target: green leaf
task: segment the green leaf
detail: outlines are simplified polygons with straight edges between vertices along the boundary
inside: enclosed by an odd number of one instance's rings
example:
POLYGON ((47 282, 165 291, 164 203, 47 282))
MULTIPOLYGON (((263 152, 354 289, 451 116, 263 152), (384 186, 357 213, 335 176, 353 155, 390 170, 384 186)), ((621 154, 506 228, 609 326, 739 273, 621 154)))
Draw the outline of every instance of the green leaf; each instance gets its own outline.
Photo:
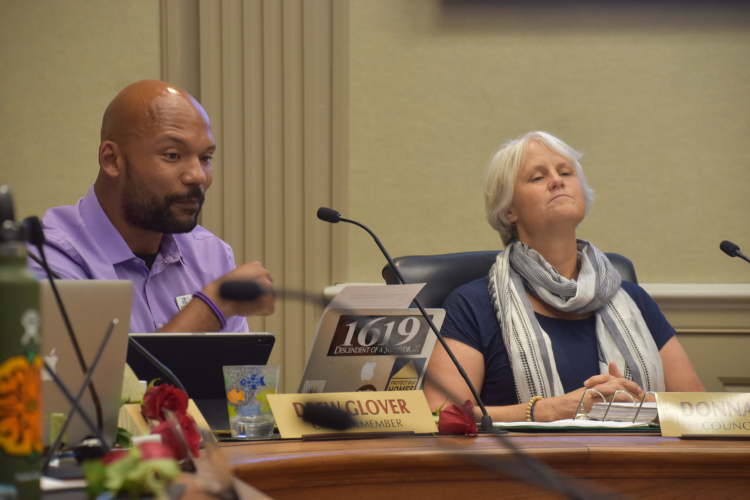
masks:
POLYGON ((138 447, 132 447, 128 455, 108 465, 106 469, 106 478, 104 485, 107 489, 114 492, 125 491, 124 488, 129 478, 130 473, 136 468, 140 462, 141 453, 138 447))
POLYGON ((88 484, 87 491, 91 499, 108 490, 115 495, 122 494, 138 497, 146 495, 155 495, 157 499, 167 500, 166 488, 171 481, 179 476, 181 472, 180 466, 176 460, 164 458, 141 461, 141 453, 139 448, 133 447, 125 457, 106 466, 98 459, 88 460, 83 463, 83 469, 88 484))
POLYGON ((117 433, 115 441, 114 446, 118 446, 126 448, 131 446, 131 441, 132 433, 125 429, 120 427, 117 428, 117 433))
POLYGON ((149 389, 153 387, 160 379, 161 378, 156 378, 152 380, 151 380, 147 387, 147 389, 149 389))
POLYGON ((156 494, 158 498, 165 494, 166 488, 169 483, 180 475, 181 471, 180 467, 177 461, 173 459, 153 459, 141 463, 145 481, 148 486, 150 492, 156 494))
POLYGON ((433 412, 432 413, 434 417, 439 417, 439 414, 440 412, 446 404, 448 399, 446 397, 446 399, 442 405, 433 412))
POLYGON ((83 461, 82 468, 87 484, 87 492, 90 498, 95 498, 99 495, 107 490, 104 484, 106 479, 106 468, 102 462, 98 459, 90 459, 83 461))

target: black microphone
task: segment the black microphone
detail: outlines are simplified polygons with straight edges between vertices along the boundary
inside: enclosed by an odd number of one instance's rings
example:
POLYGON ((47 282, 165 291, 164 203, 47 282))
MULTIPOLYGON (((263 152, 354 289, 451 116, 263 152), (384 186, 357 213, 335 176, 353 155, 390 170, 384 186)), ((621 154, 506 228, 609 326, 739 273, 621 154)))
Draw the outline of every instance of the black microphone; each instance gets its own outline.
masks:
POLYGON ((221 297, 228 300, 247 301, 253 301, 258 299, 265 295, 272 295, 287 299, 305 301, 325 306, 329 303, 322 294, 286 288, 275 288, 272 290, 257 282, 252 280, 226 280, 220 285, 219 292, 221 297))
POLYGON ((22 230, 25 241, 37 248, 44 259, 41 259, 31 252, 27 250, 27 256, 33 260, 45 270, 50 278, 61 279, 61 277, 46 264, 46 257, 44 257, 44 253, 43 246, 45 242, 45 237, 41 223, 36 216, 32 216, 25 219, 22 223, 22 230))
MULTIPOLYGON (((493 428, 492 421, 476 389, 463 368, 460 364, 429 316, 419 300, 416 296, 413 303, 415 304, 458 370, 462 377, 466 382, 482 413, 481 421, 481 428, 484 432, 499 433, 500 431, 493 428)), ((356 225, 367 231, 373 238, 390 265, 395 272, 402 284, 407 284, 405 279, 395 264, 387 251, 375 234, 367 227, 360 223, 341 216, 339 212, 329 208, 321 207, 317 213, 318 218, 326 222, 336 223, 342 221, 356 225)))
POLYGON ((221 283, 219 291, 222 298, 229 300, 248 301, 252 301, 256 300, 266 293, 271 293, 255 281, 249 280, 228 280, 221 283))
MULTIPOLYGON (((45 237, 41 223, 36 216, 32 216, 25 219, 22 224, 22 230, 25 241, 34 246, 38 249, 41 256, 44 253, 43 246, 45 242, 45 237)), ((43 260, 38 257, 30 251, 27 250, 27 256, 33 260, 43 268, 48 274, 56 279, 62 279, 59 275, 50 269, 46 262, 46 258, 43 260)))
POLYGON ((340 431, 344 431, 356 425, 356 423, 351 415, 346 411, 333 407, 329 407, 323 404, 307 403, 304 407, 302 418, 305 422, 327 428, 340 431))
POLYGON ((338 223, 341 217, 340 213, 330 208, 320 207, 317 212, 317 217, 321 220, 331 223, 338 223))
POLYGON ((720 243, 720 249, 725 253, 731 257, 739 257, 743 259, 748 262, 750 262, 750 259, 741 252, 739 246, 729 241, 725 240, 720 243))
POLYGON ((24 237, 27 242, 37 247, 45 243, 45 238, 42 226, 40 220, 35 216, 31 216, 22 221, 22 227, 24 231, 24 237))

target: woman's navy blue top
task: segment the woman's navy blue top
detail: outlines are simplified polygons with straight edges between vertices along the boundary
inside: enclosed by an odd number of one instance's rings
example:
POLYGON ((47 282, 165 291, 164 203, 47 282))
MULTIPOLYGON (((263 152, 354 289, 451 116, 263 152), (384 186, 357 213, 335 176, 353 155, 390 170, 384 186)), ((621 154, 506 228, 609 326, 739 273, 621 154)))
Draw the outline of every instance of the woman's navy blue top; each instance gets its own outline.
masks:
MULTIPOLYGON (((485 370, 484 382, 480 392, 483 402, 488 406, 500 406, 518 404, 513 375, 499 325, 488 293, 489 277, 484 277, 457 288, 447 298, 443 306, 447 313, 441 329, 444 337, 457 340, 477 350, 484 356, 485 370)), ((535 313, 541 327, 550 338, 557 368, 565 393, 579 389, 588 378, 600 374, 596 336, 596 316, 579 320, 556 319, 535 313)), ((622 286, 639 308, 659 350, 674 336, 675 332, 647 292, 637 285, 623 280, 622 286)))

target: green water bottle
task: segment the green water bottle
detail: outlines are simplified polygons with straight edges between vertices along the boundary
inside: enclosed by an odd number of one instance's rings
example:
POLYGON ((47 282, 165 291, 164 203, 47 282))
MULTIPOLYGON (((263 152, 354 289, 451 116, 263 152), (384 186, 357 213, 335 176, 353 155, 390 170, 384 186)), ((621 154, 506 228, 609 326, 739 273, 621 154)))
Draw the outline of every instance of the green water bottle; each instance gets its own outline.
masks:
POLYGON ((8 186, 0 186, 0 499, 39 499, 41 495, 40 484, 42 447, 41 436, 41 347, 41 326, 39 285, 26 267, 26 248, 19 225, 14 221, 12 198, 8 186))

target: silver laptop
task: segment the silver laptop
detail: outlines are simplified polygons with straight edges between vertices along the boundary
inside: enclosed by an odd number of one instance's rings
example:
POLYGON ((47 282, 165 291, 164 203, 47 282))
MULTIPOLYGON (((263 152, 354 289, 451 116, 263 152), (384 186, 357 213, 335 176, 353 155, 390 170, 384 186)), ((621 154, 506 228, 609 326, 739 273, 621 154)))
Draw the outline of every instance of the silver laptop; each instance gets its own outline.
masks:
MULTIPOLYGON (((344 309, 330 308, 324 313, 313 344, 298 391, 302 393, 412 390, 421 388, 428 363, 437 338, 417 309, 344 309)), ((438 330, 442 325, 445 315, 444 309, 426 309, 438 330)))
MULTIPOLYGON (((91 366, 112 320, 117 317, 118 322, 93 373, 92 381, 101 404, 103 421, 103 435, 110 445, 115 441, 128 341, 133 292, 133 283, 129 281, 85 280, 56 280, 55 282, 87 366, 91 366)), ((78 393, 85 377, 48 281, 40 281, 43 345, 43 357, 74 395, 78 393)), ((42 373, 43 385, 43 441, 45 445, 49 444, 50 413, 61 413, 67 416, 72 407, 45 369, 42 373)), ((76 444, 93 433, 77 412, 66 431, 66 445, 76 444)), ((90 390, 85 390, 80 402, 94 422, 98 421, 90 390)))

